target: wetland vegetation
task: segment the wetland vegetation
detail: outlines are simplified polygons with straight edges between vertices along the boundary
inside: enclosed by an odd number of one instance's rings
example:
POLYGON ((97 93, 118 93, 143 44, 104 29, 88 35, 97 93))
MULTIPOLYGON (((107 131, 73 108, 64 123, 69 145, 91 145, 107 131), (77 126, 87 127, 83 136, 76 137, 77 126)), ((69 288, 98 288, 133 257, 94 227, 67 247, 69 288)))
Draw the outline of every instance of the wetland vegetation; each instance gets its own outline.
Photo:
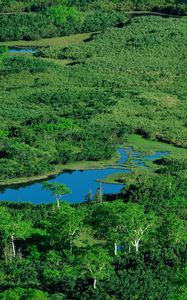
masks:
MULTIPOLYGON (((132 171, 119 173, 117 169, 112 174, 106 172, 105 182, 119 182, 122 190, 105 195, 100 185, 95 185, 94 193, 88 190, 85 198, 78 201, 65 201, 69 186, 62 175, 44 185, 51 193, 49 204, 35 205, 27 202, 42 203, 39 192, 34 193, 34 187, 25 203, 21 203, 16 196, 13 202, 0 201, 0 300, 85 300, 90 299, 101 300, 186 300, 186 239, 187 161, 187 93, 186 85, 187 71, 186 39, 187 33, 186 1, 169 0, 115 1, 54 0, 8 1, 1 0, 0 5, 0 106, 0 184, 6 189, 6 184, 25 182, 57 174, 64 170, 100 169, 98 173, 119 161, 118 148, 128 149, 128 161, 119 163, 132 171), (172 13, 179 17, 143 16, 131 16, 133 11, 172 13), (34 53, 12 53, 9 49, 36 49, 34 53), (154 157, 154 152, 165 152, 166 156, 154 157), (152 160, 145 160, 145 155, 153 155, 152 160)), ((88 170, 77 185, 88 185, 88 170)))
POLYGON ((186 90, 185 86, 186 76, 186 49, 184 41, 186 34, 186 18, 178 19, 167 19, 151 16, 133 18, 130 24, 122 28, 109 29, 103 32, 93 35, 91 41, 69 46, 44 48, 39 50, 35 55, 40 57, 14 56, 6 56, 1 69, 2 101, 0 116, 1 120, 1 181, 9 178, 39 175, 52 170, 55 165, 73 161, 88 160, 101 160, 110 159, 115 152, 117 143, 121 143, 129 134, 137 133, 147 138, 154 139, 185 148, 187 139, 186 116, 186 90), (56 64, 56 60, 63 61, 70 63, 64 65, 56 64))

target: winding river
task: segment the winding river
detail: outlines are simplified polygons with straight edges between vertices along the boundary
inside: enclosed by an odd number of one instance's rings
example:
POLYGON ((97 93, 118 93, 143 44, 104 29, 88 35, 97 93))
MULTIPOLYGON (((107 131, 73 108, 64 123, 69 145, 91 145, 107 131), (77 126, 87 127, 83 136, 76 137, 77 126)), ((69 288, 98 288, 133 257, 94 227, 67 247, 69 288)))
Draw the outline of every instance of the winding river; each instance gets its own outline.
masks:
MULTIPOLYGON (((124 149, 120 148, 117 150, 120 154, 120 158, 116 165, 109 166, 103 169, 99 169, 79 171, 67 171, 55 176, 49 178, 49 182, 57 181, 65 184, 71 189, 72 193, 64 196, 64 200, 68 201, 70 203, 77 203, 84 202, 86 196, 91 189, 92 194, 95 194, 99 186, 98 180, 103 180, 109 175, 117 173, 128 173, 132 171, 124 166, 130 154, 132 160, 138 168, 144 166, 143 160, 153 160, 162 157, 168 154, 165 152, 157 152, 153 155, 147 156, 140 152, 136 152, 129 148, 124 149)), ((32 183, 10 186, 6 188, 1 189, 0 196, 0 200, 8 201, 23 202, 30 202, 36 204, 47 203, 51 203, 53 200, 49 192, 42 188, 42 182, 36 182, 32 183)), ((103 193, 108 194, 112 194, 119 193, 122 188, 123 188, 123 184, 112 184, 102 183, 103 193)))

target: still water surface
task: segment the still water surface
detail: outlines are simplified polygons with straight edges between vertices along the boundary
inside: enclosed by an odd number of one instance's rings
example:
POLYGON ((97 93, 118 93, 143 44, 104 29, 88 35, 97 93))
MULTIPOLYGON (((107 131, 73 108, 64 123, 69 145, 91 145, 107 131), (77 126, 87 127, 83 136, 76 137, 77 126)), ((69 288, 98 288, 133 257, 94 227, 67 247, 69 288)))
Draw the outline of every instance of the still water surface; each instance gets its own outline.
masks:
MULTIPOLYGON (((78 171, 68 171, 55 176, 49 180, 50 182, 57 181, 60 183, 66 184, 71 190, 73 192, 69 195, 65 195, 63 199, 71 203, 75 203, 84 202, 85 198, 90 189, 94 195, 99 187, 98 179, 100 180, 105 179, 107 175, 118 173, 128 173, 132 171, 122 166, 127 161, 129 153, 132 159, 137 166, 140 167, 144 165, 141 159, 153 160, 162 157, 168 154, 165 152, 156 152, 154 155, 148 156, 143 155, 141 152, 132 152, 132 150, 128 148, 126 149, 119 148, 118 151, 121 156, 117 164, 112 166, 106 167, 105 169, 101 169, 78 171)), ((53 200, 49 192, 43 189, 42 188, 42 182, 34 182, 29 184, 25 184, 9 187, 6 189, 0 191, 0 200, 22 202, 31 202, 35 204, 48 203, 52 202, 53 200)), ((103 193, 108 194, 112 194, 119 193, 123 186, 122 184, 110 184, 102 183, 103 193)))
POLYGON ((8 52, 13 54, 16 53, 14 54, 18 53, 22 54, 35 53, 36 51, 36 49, 32 48, 10 48, 8 51, 8 52))

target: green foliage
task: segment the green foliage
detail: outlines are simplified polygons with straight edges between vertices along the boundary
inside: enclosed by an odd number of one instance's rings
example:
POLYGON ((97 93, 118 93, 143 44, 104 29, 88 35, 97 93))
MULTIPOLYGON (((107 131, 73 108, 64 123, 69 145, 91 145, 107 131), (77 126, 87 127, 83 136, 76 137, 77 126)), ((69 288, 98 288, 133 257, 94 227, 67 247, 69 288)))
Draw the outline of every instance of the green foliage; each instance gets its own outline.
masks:
MULTIPOLYGON (((0 299, 80 299, 81 294, 86 299, 109 299, 110 295, 119 299, 136 297, 157 300, 158 296, 168 300, 177 298, 181 296, 185 299, 186 234, 184 216, 178 211, 184 211, 179 206, 172 211, 165 207, 158 213, 157 207, 152 205, 152 197, 149 197, 149 211, 146 210, 148 200, 143 198, 141 204, 132 203, 132 197, 120 200, 87 205, 70 205, 64 202, 57 210, 51 205, 36 206, 29 204, 1 203, 0 210, 1 215, 0 228, 1 237, 5 236, 8 228, 17 229, 22 227, 23 222, 26 218, 32 222, 34 228, 29 235, 24 233, 27 227, 25 223, 15 243, 18 250, 16 258, 6 261, 3 255, 0 259, 0 282, 1 286, 0 299), (137 252, 133 244, 140 238, 140 244, 137 252), (116 255, 114 257, 114 242, 118 246, 116 255), (141 229, 140 236, 136 229, 141 229), (16 225, 12 225, 16 220, 16 225), (19 219, 21 214, 23 218, 19 219)), ((151 177, 155 183, 154 187, 155 191, 165 189, 165 183, 161 186, 158 181, 151 177)), ((148 179, 144 183, 148 191, 153 191, 148 179)), ((165 202, 171 201, 170 195, 165 194, 165 202)), ((156 192, 155 199, 159 202, 160 194, 156 192)), ((4 249, 4 240, 1 238, 0 247, 4 249)), ((136 185, 141 195, 141 188, 137 181, 136 185)), ((135 190, 132 186, 131 196, 135 190)), ((179 188, 175 187, 176 195, 179 188)), ((158 175, 162 181, 162 175, 158 175)))
POLYGON ((69 19, 71 19, 74 21, 78 22, 81 20, 79 20, 80 18, 78 10, 74 7, 60 6, 53 6, 55 7, 51 7, 46 10, 46 14, 49 18, 50 19, 58 26, 63 25, 68 22, 69 19))
POLYGON ((3 249, 4 255, 6 262, 10 262, 14 259, 15 260, 18 254, 16 250, 15 242, 18 238, 20 240, 24 239, 23 240, 30 236, 33 232, 33 228, 32 227, 31 222, 27 222, 24 220, 22 215, 11 216, 10 212, 4 207, 0 207, 0 217, 4 220, 0 222, 0 230, 1 242, 1 246, 3 249))
POLYGON ((161 174, 169 174, 178 176, 181 175, 187 171, 187 163, 186 159, 176 159, 162 158, 154 161, 154 163, 160 167, 156 172, 156 173, 161 174))
POLYGON ((108 27, 114 26, 122 22, 126 21, 126 17, 122 13, 114 12, 111 13, 102 11, 94 11, 90 13, 83 13, 79 11, 76 7, 58 6, 50 6, 43 12, 32 13, 2 14, 0 17, 0 41, 23 40, 36 40, 41 38, 56 37, 54 36, 68 35, 74 33, 93 31, 104 29, 108 27))
POLYGON ((93 250, 89 250, 79 258, 80 260, 80 264, 82 267, 84 272, 88 273, 88 276, 92 278, 94 280, 93 285, 94 289, 96 289, 97 280, 102 280, 106 277, 112 272, 111 263, 112 260, 107 251, 101 248, 97 248, 93 250))
MULTIPOLYGON (((4 63, 5 59, 7 57, 6 53, 7 55, 8 49, 8 48, 4 46, 1 46, 0 49, 0 70, 1 70, 4 63)), ((3 135, 3 131, 0 131, 0 135, 3 135)))
POLYGON ((119 24, 123 24, 127 21, 127 17, 123 14, 119 12, 96 11, 95 12, 89 13, 85 16, 84 23, 83 21, 82 28, 83 32, 96 31, 107 29, 107 28, 115 26, 119 24))
POLYGON ((59 201, 61 200, 62 196, 66 194, 70 194, 71 192, 70 190, 66 185, 58 183, 59 182, 44 182, 43 187, 45 189, 49 190, 57 202, 57 206, 59 209, 60 205, 59 201))
POLYGON ((60 250, 62 246, 62 244, 64 245, 64 249, 68 249, 72 254, 74 241, 76 237, 79 233, 83 224, 84 219, 86 215, 84 209, 76 209, 72 207, 68 204, 66 203, 62 203, 58 210, 53 213, 49 219, 49 224, 47 230, 49 233, 51 240, 52 244, 53 244, 55 249, 59 249, 60 250), (60 230, 60 235, 58 228, 62 228, 60 230))
POLYGON ((145 206, 147 210, 152 209, 156 210, 159 212, 168 207, 168 208, 176 205, 176 207, 182 205, 182 197, 186 198, 186 179, 180 176, 176 177, 169 175, 163 175, 161 176, 155 175, 150 178, 144 176, 140 176, 136 179, 135 183, 130 184, 127 189, 124 190, 124 196, 128 198, 131 201, 145 206), (176 202, 178 198, 178 203, 176 202), (151 203, 150 201, 151 198, 151 203), (158 201, 159 198, 159 203, 158 201))
MULTIPOLYGON (((125 204, 121 201, 116 201, 112 203, 97 204, 92 211, 92 215, 93 225, 97 231, 100 237, 108 239, 108 242, 113 244, 116 248, 118 243, 120 245, 125 245, 125 248, 130 252, 133 247, 138 254, 139 250, 139 244, 148 241, 155 230, 155 225, 157 221, 154 214, 145 214, 143 207, 138 205, 129 203, 125 204)), ((117 255, 117 250, 118 249, 114 248, 115 255, 117 255)))
POLYGON ((47 71, 47 67, 50 66, 50 63, 43 63, 42 61, 38 61, 24 57, 8 57, 5 61, 3 65, 3 68, 1 68, 1 74, 5 75, 4 76, 24 71, 27 71, 31 73, 38 73, 47 71))
POLYGON ((158 17, 139 17, 133 19, 130 25, 124 28, 111 29, 93 36, 91 41, 77 45, 50 50, 46 48, 44 56, 72 60, 71 65, 61 66, 38 58, 16 57, 7 57, 1 70, 2 86, 1 98, 3 97, 0 115, 1 122, 0 133, 1 176, 2 180, 19 176, 37 175, 51 170, 56 164, 79 160, 98 160, 111 158, 115 151, 117 144, 123 141, 124 136, 130 133, 138 133, 148 138, 163 141, 182 147, 186 147, 187 136, 186 125, 186 92, 185 88, 186 62, 186 50, 184 41, 186 37, 186 18, 176 19, 165 19, 158 17))
POLYGON ((101 9, 110 11, 113 10, 127 10, 125 11, 132 10, 153 10, 160 11, 158 10, 177 13, 185 12, 186 8, 186 1, 184 0, 138 0, 140 1, 134 0, 125 0, 127 1, 119 0, 103 0, 105 1, 91 0, 33 0, 29 1, 25 0, 26 1, 20 0, 1 0, 0 5, 0 12, 4 12, 35 11, 40 11, 52 6, 64 5, 76 7, 80 8, 84 10, 93 9, 101 9))
POLYGON ((42 0, 23 1, 19 0, 5 1, 1 0, 0 5, 0 10, 2 13, 0 17, 0 40, 3 41, 24 39, 27 40, 35 40, 44 37, 48 37, 71 34, 77 32, 99 31, 117 25, 123 25, 127 20, 123 11, 135 10, 146 11, 158 11, 177 14, 184 14, 187 10, 187 5, 185 1, 171 0, 159 0, 155 1, 149 0, 143 0, 139 1, 135 0, 121 1, 83 1, 50 0, 46 1, 42 0))
POLYGON ((44 37, 51 37, 57 35, 57 30, 54 24, 51 23, 45 15, 28 13, 29 14, 18 14, 2 15, 0 18, 0 41, 15 40, 23 39, 27 40, 38 39, 44 37))
POLYGON ((3 300, 21 300, 25 299, 32 300, 45 300, 49 299, 47 295, 47 293, 45 293, 39 290, 33 289, 29 289, 18 288, 14 289, 10 289, 5 291, 1 293, 0 294, 0 299, 3 300))
POLYGON ((50 37, 60 35, 66 35, 78 32, 96 31, 105 29, 109 27, 124 24, 127 20, 124 14, 123 10, 140 10, 144 11, 148 10, 164 11, 167 13, 173 13, 184 14, 186 10, 186 3, 183 1, 175 1, 161 0, 155 1, 147 0, 135 1, 137 0, 122 1, 90 1, 90 3, 87 1, 63 1, 56 0, 52 1, 36 0, 31 1, 9 1, 9 3, 0 2, 0 10, 3 11, 0 20, 0 24, 2 29, 0 32, 0 41, 25 39, 26 40, 33 40, 45 37, 50 37), (15 10, 16 14, 12 14, 15 10))

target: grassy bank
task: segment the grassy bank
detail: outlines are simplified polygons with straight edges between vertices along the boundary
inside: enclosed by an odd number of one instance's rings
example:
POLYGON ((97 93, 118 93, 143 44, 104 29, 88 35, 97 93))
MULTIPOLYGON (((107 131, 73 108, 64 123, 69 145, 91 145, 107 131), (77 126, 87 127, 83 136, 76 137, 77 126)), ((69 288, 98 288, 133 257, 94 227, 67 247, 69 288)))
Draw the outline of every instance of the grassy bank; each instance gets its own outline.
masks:
MULTIPOLYGON (((23 41, 25 40, 16 41, 0 42, 0 47, 3 46, 10 48, 49 48, 49 47, 54 49, 58 48, 67 47, 75 45, 78 45, 85 42, 87 39, 91 38, 91 37, 93 33, 84 33, 82 34, 76 34, 68 36, 59 37, 43 39, 32 41, 23 41)), ((56 64, 62 66, 66 65, 72 62, 72 60, 70 59, 64 59, 46 58, 40 57, 36 59, 38 59, 56 64)), ((33 53, 24 52, 26 53, 21 52, 23 53, 11 53, 10 56, 19 57, 33 57, 33 53)))
POLYGON ((164 143, 162 142, 149 140, 144 138, 139 135, 134 134, 128 136, 127 140, 124 145, 127 146, 131 147, 136 151, 143 151, 147 153, 147 154, 151 154, 157 151, 161 151, 168 152, 169 157, 178 159, 183 158, 183 159, 187 159, 187 149, 186 149, 179 147, 174 146, 170 144, 164 143))
MULTIPOLYGON (((133 172, 148 173, 155 171, 158 167, 151 161, 147 160, 142 157, 141 161, 144 162, 145 166, 138 167, 134 165, 133 161, 131 156, 133 151, 141 151, 142 155, 149 155, 153 154, 158 151, 168 152, 167 158, 181 159, 179 158, 187 159, 187 150, 183 148, 176 147, 162 142, 148 140, 138 135, 134 134, 133 135, 129 135, 127 139, 121 147, 128 148, 132 148, 132 150, 129 149, 129 158, 124 166, 128 169, 131 169, 133 172)), ((110 160, 96 161, 86 161, 72 162, 65 164, 60 164, 55 166, 54 170, 50 171, 43 175, 36 176, 15 178, 0 182, 0 186, 2 186, 32 182, 46 179, 51 176, 61 173, 66 170, 71 171, 78 170, 101 169, 116 163, 120 157, 118 151, 110 160)), ((103 182, 108 183, 118 183, 128 177, 128 174, 120 173, 120 169, 118 173, 109 175, 103 182)))
POLYGON ((118 152, 109 160, 97 161, 87 161, 71 162, 66 164, 62 164, 56 165, 54 169, 42 175, 27 177, 23 177, 10 179, 0 182, 0 186, 6 186, 10 185, 26 183, 43 180, 49 178, 50 176, 57 175, 67 170, 70 171, 83 170, 98 169, 102 169, 109 165, 115 164, 118 160, 120 156, 118 152))
POLYGON ((37 47, 35 48, 44 47, 65 47, 69 46, 73 44, 79 44, 83 42, 87 39, 93 34, 91 33, 84 33, 82 34, 76 34, 68 36, 59 37, 51 38, 47 38, 36 40, 25 41, 25 40, 16 41, 12 41, 0 42, 0 46, 15 47, 37 47))
MULTIPOLYGON (((130 147, 135 151, 141 151, 143 155, 151 155, 155 153, 156 152, 168 152, 167 157, 169 158, 178 160, 183 159, 187 159, 187 150, 183 148, 173 146, 173 145, 168 144, 161 142, 149 140, 135 134, 131 134, 133 135, 129 135, 126 141, 123 145, 125 147, 130 147)), ((154 162, 154 161, 147 160, 142 157, 141 162, 142 162, 146 165, 145 166, 137 167, 133 162, 131 155, 131 151, 129 149, 129 158, 127 162, 125 163, 125 167, 130 169, 134 172, 129 174, 120 173, 112 174, 106 177, 104 181, 102 182, 107 183, 118 183, 130 180, 132 180, 135 174, 136 177, 138 173, 142 173, 147 174, 147 176, 151 175, 158 167, 154 162)))

